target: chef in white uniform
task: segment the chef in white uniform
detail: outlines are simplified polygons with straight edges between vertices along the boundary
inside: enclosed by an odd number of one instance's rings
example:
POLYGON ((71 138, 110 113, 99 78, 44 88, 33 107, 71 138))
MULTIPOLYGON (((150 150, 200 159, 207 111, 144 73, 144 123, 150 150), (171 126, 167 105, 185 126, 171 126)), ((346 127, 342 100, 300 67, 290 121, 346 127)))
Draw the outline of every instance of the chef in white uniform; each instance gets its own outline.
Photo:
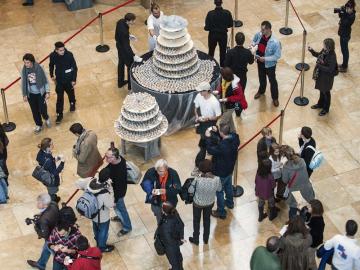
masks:
POLYGON ((151 6, 151 13, 147 20, 147 25, 149 33, 149 51, 153 51, 156 45, 156 40, 160 33, 160 24, 161 20, 164 15, 162 11, 160 11, 160 8, 158 4, 154 3, 151 6))

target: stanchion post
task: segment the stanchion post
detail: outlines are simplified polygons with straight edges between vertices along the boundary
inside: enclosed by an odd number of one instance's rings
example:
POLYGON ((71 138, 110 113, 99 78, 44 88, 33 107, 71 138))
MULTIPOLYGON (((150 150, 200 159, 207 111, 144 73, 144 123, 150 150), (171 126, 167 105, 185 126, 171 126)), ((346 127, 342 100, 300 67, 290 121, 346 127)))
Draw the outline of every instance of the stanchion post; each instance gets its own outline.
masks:
POLYGON ((299 106, 305 106, 309 104, 309 99, 306 97, 304 97, 304 84, 305 76, 305 72, 304 68, 301 72, 301 79, 300 92, 300 96, 294 98, 294 103, 299 106))
POLYGON ((302 71, 304 69, 306 71, 310 69, 309 65, 305 63, 305 58, 306 44, 306 40, 307 32, 304 28, 303 33, 303 39, 302 50, 302 54, 301 63, 297 63, 295 67, 297 70, 302 71))
POLYGON ((9 122, 9 120, 7 108, 5 93, 5 90, 2 88, 1 87, 1 92, 3 108, 4 111, 5 123, 2 124, 3 128, 5 131, 6 132, 10 132, 16 129, 16 124, 12 122, 9 122))
POLYGON ((283 110, 281 110, 280 124, 279 133, 279 144, 282 145, 283 133, 284 119, 285 111, 283 110))
POLYGON ((244 190, 241 186, 237 185, 237 178, 238 162, 238 157, 237 157, 234 168, 233 177, 233 196, 235 197, 239 197, 243 195, 244 191, 244 190))
POLYGON ((279 29, 279 32, 284 35, 290 35, 294 32, 293 31, 292 29, 288 27, 289 10, 289 0, 286 0, 286 7, 285 22, 285 26, 279 29))
POLYGON ((238 0, 235 0, 234 15, 234 19, 233 24, 231 30, 231 40, 230 45, 231 43, 231 48, 235 47, 234 46, 235 34, 235 28, 239 28, 239 27, 243 26, 243 22, 242 21, 238 19, 238 0))
POLYGON ((109 51, 109 49, 110 49, 108 45, 104 44, 103 35, 103 17, 102 13, 99 13, 98 17, 99 21, 100 40, 100 46, 99 44, 96 48, 96 51, 102 53, 109 51))

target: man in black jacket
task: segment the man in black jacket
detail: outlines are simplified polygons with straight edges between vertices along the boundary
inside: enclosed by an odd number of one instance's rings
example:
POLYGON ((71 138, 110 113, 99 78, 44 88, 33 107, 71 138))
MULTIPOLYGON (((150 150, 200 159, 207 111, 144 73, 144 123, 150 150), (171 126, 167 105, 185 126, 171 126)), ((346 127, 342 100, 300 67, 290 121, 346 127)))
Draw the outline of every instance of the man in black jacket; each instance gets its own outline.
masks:
POLYGON ((135 55, 130 45, 130 39, 135 39, 135 36, 130 35, 129 30, 129 26, 134 24, 136 19, 135 14, 131 13, 127 13, 124 18, 119 20, 116 26, 115 35, 116 45, 118 53, 118 87, 120 88, 128 84, 128 89, 131 90, 130 79, 130 67, 134 61, 141 62, 142 60, 141 58, 135 55), (126 64, 127 70, 127 80, 124 79, 125 67, 126 64))
POLYGON ((247 70, 248 72, 247 65, 254 63, 254 56, 249 49, 243 47, 245 40, 245 36, 242 32, 238 32, 235 37, 235 39, 237 46, 229 50, 226 54, 224 65, 225 67, 229 67, 233 71, 236 76, 240 78, 240 83, 244 92, 247 82, 247 70))
POLYGON ((114 193, 114 199, 116 206, 113 211, 118 215, 110 220, 119 222, 122 224, 122 228, 117 235, 120 236, 127 234, 132 230, 132 226, 131 222, 125 203, 124 198, 126 194, 127 190, 127 172, 126 161, 120 154, 118 149, 114 147, 110 147, 105 155, 106 161, 110 164, 105 168, 109 170, 110 179, 112 180, 112 184, 114 193))
POLYGON ((355 1, 353 0, 349 0, 344 7, 340 8, 338 13, 340 20, 339 25, 338 34, 340 37, 340 41, 341 51, 343 55, 343 61, 342 65, 339 66, 339 72, 347 72, 349 57, 349 51, 348 44, 351 37, 351 27, 355 20, 355 12, 356 14, 355 7, 355 1))
POLYGON ((167 161, 162 159, 156 161, 155 166, 152 168, 148 169, 143 178, 141 185, 142 189, 146 192, 146 203, 151 203, 151 209, 154 214, 159 224, 162 212, 161 209, 163 203, 167 201, 171 203, 175 208, 178 201, 177 195, 181 192, 181 182, 177 171, 169 167, 167 161))
POLYGON ((227 124, 220 124, 220 128, 219 131, 221 139, 219 143, 216 143, 211 137, 210 129, 208 129, 205 135, 207 139, 206 145, 206 149, 209 154, 212 155, 213 167, 213 171, 214 175, 219 176, 222 183, 222 190, 216 193, 217 197, 217 210, 212 211, 212 216, 219 218, 224 219, 226 218, 226 214, 225 206, 231 210, 234 206, 233 196, 232 179, 232 175, 237 157, 238 148, 240 144, 239 136, 235 133, 230 133, 230 126, 227 124), (226 197, 226 200, 224 200, 224 192, 226 197))
POLYGON ((75 111, 75 104, 76 100, 75 98, 74 87, 76 83, 77 75, 77 67, 76 62, 72 53, 66 49, 63 42, 55 42, 55 49, 50 55, 50 59, 49 66, 50 76, 56 85, 56 89, 55 90, 57 94, 56 110, 57 116, 56 120, 56 124, 60 124, 63 118, 64 100, 64 91, 67 93, 70 105, 70 110, 71 112, 75 111), (54 77, 54 69, 56 66, 55 73, 54 77))
POLYGON ((302 127, 301 132, 298 138, 300 149, 300 153, 301 158, 303 158, 306 164, 309 179, 313 171, 309 166, 313 156, 315 154, 316 144, 315 140, 312 137, 312 129, 306 126, 302 127))
POLYGON ((218 42, 219 43, 220 53, 220 66, 223 67, 224 65, 227 43, 227 36, 228 28, 231 28, 233 25, 233 21, 232 17, 231 12, 222 8, 222 0, 215 0, 214 3, 216 6, 214 10, 209 11, 206 17, 204 30, 209 32, 208 38, 209 56, 214 57, 214 52, 218 42))
POLYGON ((55 227, 58 221, 59 217, 59 211, 58 207, 56 203, 51 201, 50 195, 46 193, 41 193, 37 198, 37 207, 40 211, 39 215, 34 216, 34 228, 37 234, 39 239, 43 238, 45 241, 40 258, 36 261, 31 260, 27 260, 27 263, 32 267, 37 269, 44 270, 51 254, 50 249, 49 251, 47 240, 50 234, 55 227))

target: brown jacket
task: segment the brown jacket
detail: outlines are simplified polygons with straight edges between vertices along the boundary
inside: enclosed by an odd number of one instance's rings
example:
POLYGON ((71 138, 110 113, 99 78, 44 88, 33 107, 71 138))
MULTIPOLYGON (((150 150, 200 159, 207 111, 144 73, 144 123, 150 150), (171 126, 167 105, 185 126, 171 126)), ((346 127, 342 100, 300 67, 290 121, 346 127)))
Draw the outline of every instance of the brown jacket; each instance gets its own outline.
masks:
POLYGON ((80 154, 74 154, 74 157, 77 159, 78 163, 77 169, 77 173, 80 177, 85 178, 91 176, 92 172, 101 164, 102 158, 99 151, 97 147, 97 135, 93 131, 89 130, 85 132, 88 133, 81 143, 80 146, 80 154))

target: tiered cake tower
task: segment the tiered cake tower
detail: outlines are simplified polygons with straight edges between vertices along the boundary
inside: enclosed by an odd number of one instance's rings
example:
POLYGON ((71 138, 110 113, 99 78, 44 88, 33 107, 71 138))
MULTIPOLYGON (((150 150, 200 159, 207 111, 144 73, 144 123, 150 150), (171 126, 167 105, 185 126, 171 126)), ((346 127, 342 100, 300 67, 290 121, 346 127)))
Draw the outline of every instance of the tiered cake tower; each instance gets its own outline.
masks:
POLYGON ((168 126, 168 122, 165 116, 161 112, 155 98, 149 94, 145 93, 135 93, 127 96, 124 101, 119 118, 115 122, 115 131, 124 140, 135 142, 147 142, 155 139, 166 133, 168 126))
POLYGON ((162 19, 160 26, 160 34, 157 40, 157 44, 153 54, 153 69, 156 74, 169 79, 179 79, 191 76, 199 70, 199 59, 192 40, 187 30, 188 21, 181 17, 174 15, 166 16, 162 19))

